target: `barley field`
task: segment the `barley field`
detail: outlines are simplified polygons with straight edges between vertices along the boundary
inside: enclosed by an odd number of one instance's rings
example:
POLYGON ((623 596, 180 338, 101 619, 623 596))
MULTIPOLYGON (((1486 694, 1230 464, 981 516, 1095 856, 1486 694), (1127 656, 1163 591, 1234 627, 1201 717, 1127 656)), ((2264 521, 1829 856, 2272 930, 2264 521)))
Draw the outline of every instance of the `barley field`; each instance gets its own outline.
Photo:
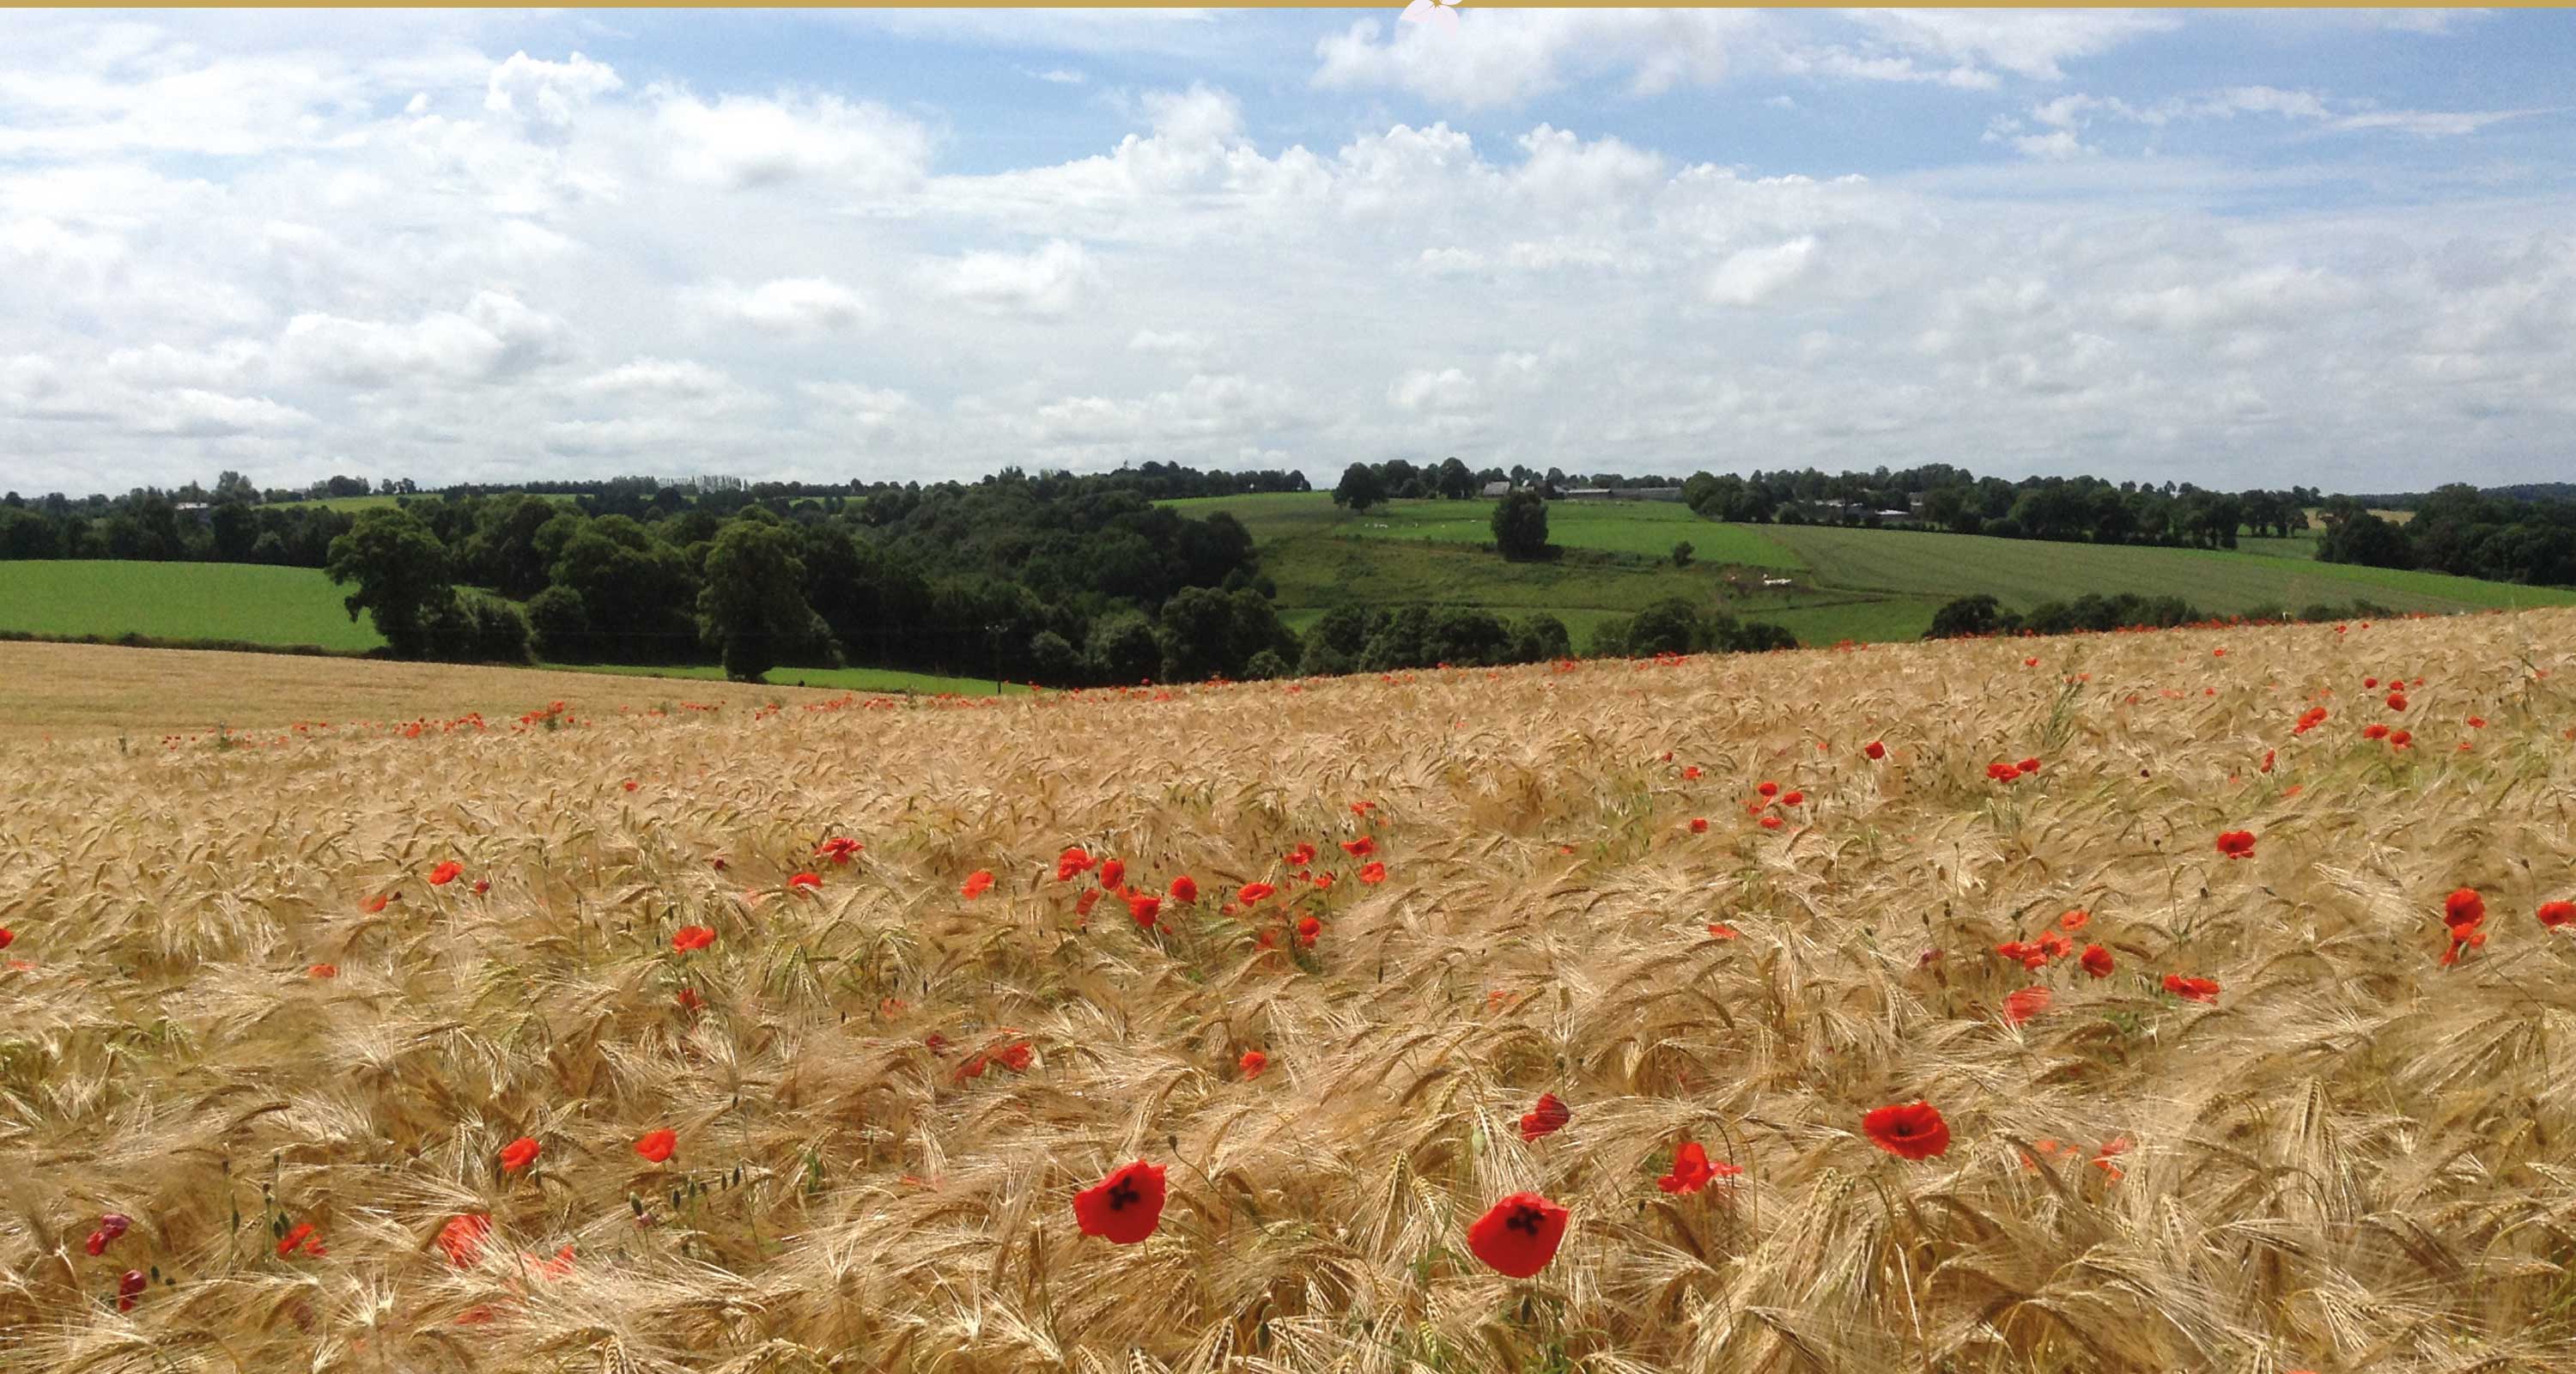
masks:
POLYGON ((488 713, 481 729, 295 733, 299 704, 263 721, 263 745, 0 736, 0 1371, 1997 1371, 2576 1371, 2575 913, 2576 611, 2443 619, 1995 641, 967 701, 728 697, 701 710, 488 713))

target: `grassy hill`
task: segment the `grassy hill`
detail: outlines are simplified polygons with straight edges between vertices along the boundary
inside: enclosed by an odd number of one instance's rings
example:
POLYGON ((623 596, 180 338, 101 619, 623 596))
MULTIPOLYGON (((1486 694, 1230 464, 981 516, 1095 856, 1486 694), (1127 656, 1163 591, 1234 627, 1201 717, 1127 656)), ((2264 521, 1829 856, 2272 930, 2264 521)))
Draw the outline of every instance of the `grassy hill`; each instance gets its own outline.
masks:
MULTIPOLYGON (((2565 1045, 2576 1020, 2576 933, 2545 913, 2576 896, 2576 611, 2503 616, 1785 653, 824 711, 815 694, 733 690, 719 712, 603 709, 564 729, 288 730, 300 716, 451 715, 667 685, 450 668, 393 705, 380 662, 272 657, 188 678, 274 732, 242 740, 0 739, 0 1176, 0 1370, 84 1374, 290 1370, 1259 1374, 2006 1374, 2567 1374, 2576 1344, 2576 1100, 2565 1045), (1118 861, 1151 910, 1058 865, 1068 845, 1118 861), (2361 680, 2421 676, 2398 711, 2361 680), (1883 1109, 1916 1105, 1924 1130, 1890 1133, 1883 1109), (2448 913, 2479 937, 2449 964, 2448 913), (271 664, 307 674, 258 703, 271 664)), ((0 645, 0 701, 35 649, 0 645)))
POLYGON ((1740 615, 1778 623, 1809 644, 1917 639, 1943 601, 1984 592, 2017 609, 2088 593, 2174 594, 2215 615, 2368 599, 2398 610, 2445 611, 2576 604, 2576 592, 2315 562, 2312 539, 2262 540, 2234 552, 2039 542, 1908 531, 1726 524, 1701 519, 1677 503, 1551 503, 1550 539, 1567 554, 1549 563, 1512 564, 1490 552, 1490 502, 1398 501, 1360 516, 1333 506, 1327 493, 1276 493, 1169 502, 1188 513, 1232 512, 1254 536, 1288 622, 1301 628, 1333 606, 1357 602, 1475 605, 1509 615, 1544 610, 1566 621, 1579 648, 1595 625, 1673 595, 1718 602, 1740 615), (1686 539, 1699 562, 1676 569, 1664 555, 1686 539), (1764 590, 1764 576, 1791 578, 1788 589, 1764 590))

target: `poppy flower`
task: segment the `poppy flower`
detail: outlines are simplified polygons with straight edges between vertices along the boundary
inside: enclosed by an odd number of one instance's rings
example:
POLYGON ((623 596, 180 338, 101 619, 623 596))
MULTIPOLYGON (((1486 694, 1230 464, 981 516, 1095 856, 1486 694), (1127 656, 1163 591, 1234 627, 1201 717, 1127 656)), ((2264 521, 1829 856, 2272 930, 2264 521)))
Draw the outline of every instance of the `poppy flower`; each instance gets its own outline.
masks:
POLYGON ((2407 709, 2408 700, 2402 693, 2392 692, 2386 697, 2385 703, 2389 710, 2402 712, 2407 709))
POLYGON ((1713 938, 1724 940, 1731 940, 1739 937, 1739 933, 1730 926, 1720 923, 1712 923, 1707 928, 1709 935, 1713 938))
POLYGON ((2267 774, 2273 771, 2276 757, 2276 750, 2268 749, 2257 771, 2267 774))
POLYGON ((715 940, 716 934, 711 928, 700 925, 688 925, 677 930, 672 939, 672 946, 675 952, 687 953, 708 948, 715 940))
POLYGON ((1804 799, 1803 792, 1793 790, 1782 795, 1780 799, 1781 803, 1786 806, 1798 806, 1803 804, 1804 799))
POLYGON ((90 1233, 85 1244, 86 1253, 94 1257, 101 1255, 114 1241, 118 1239, 130 1228, 131 1219, 123 1214, 109 1213, 102 1216, 99 1226, 90 1233))
POLYGON ((2557 900, 2541 904, 2534 914, 2544 927, 2556 928, 2576 923, 2576 902, 2557 900))
POLYGON ((537 1158, 542 1148, 539 1142, 530 1137, 520 1137, 500 1150, 499 1161, 506 1172, 514 1173, 524 1168, 537 1158))
POLYGON ((1777 783, 1772 781, 1764 781, 1757 785, 1756 791, 1761 797, 1768 798, 1777 795, 1780 789, 1777 783))
POLYGON ((2071 909, 2061 914, 2057 926, 2066 931, 2078 931, 2088 925, 2091 917, 2088 909, 2071 909))
POLYGON ((452 881, 462 873, 463 865, 459 862, 451 860, 439 863, 430 872, 428 880, 432 886, 442 886, 452 881))
POLYGON ((814 872, 806 871, 795 874, 787 881, 788 890, 818 890, 822 885, 822 879, 814 872))
POLYGON ((1033 1061, 1033 1049, 1026 1041, 1018 1041, 1004 1046, 992 1055, 992 1060, 1015 1072, 1025 1072, 1033 1061))
POLYGON ((364 901, 362 909, 369 914, 381 913, 385 908, 392 894, 379 894, 364 901))
POLYGON ((1774 815, 1765 815, 1758 820, 1762 828, 1773 830, 1781 828, 1783 823, 1781 817, 1774 815))
POLYGON ((2025 667, 2036 667, 2039 661, 2037 657, 2025 657, 2024 664, 2025 667))
POLYGON ((961 890, 962 896, 970 900, 981 895, 992 887, 995 881, 992 872, 979 869, 970 874, 963 884, 961 890))
POLYGON ((2379 685, 2379 680, 2374 676, 2364 677, 2363 686, 2367 689, 2374 689, 2379 685))
POLYGON ((2036 944, 2015 940, 2000 943, 1994 947, 1996 954, 2007 959, 2026 964, 2045 963, 2046 951, 2036 944))
POLYGON ((2017 1027, 2047 1012, 2053 1001, 2051 990, 2043 986, 2032 986, 2018 989, 2006 997, 2003 1008, 2003 1018, 2006 1026, 2017 1027))
POLYGON ((721 872, 729 870, 729 860, 723 856, 717 855, 710 858, 709 862, 715 870, 721 872))
POLYGON ((2390 732, 2387 737, 2387 741, 2393 749, 2410 747, 2412 739, 2411 731, 2404 729, 2398 729, 2390 732))
POLYGON ((1524 1192, 1505 1196, 1467 1229, 1468 1248, 1480 1261, 1506 1276, 1525 1279, 1534 1276, 1552 1260, 1562 1240, 1569 1217, 1569 1211, 1538 1194, 1524 1192))
POLYGON ((2488 722, 2482 717, 2474 715, 2466 718, 2465 722, 2471 729, 2484 729, 2488 722))
POLYGON ((1256 1078, 1267 1068, 1268 1056, 1260 1050, 1248 1050, 1239 1057, 1238 1066, 1243 1077, 1248 1080, 1256 1078))
POLYGON ((1296 925, 1296 932, 1301 947, 1312 947, 1320 933, 1320 920, 1311 914, 1300 918, 1296 925))
POLYGON ((2061 931, 2052 929, 2043 932, 2035 942, 2036 948, 2049 959, 2063 958, 2075 952, 2072 938, 2061 931))
MULTIPOLYGON (((312 1222, 298 1222, 284 1234, 276 1246, 276 1254, 281 1259, 289 1257, 301 1246, 315 1237, 316 1229, 312 1222)), ((313 1247, 313 1253, 322 1253, 317 1240, 313 1247)))
POLYGON ((847 837, 833 837, 822 842, 814 852, 819 857, 823 857, 837 866, 846 866, 864 847, 861 843, 847 837))
MULTIPOLYGON (((308 967, 308 977, 316 979, 325 979, 336 978, 339 972, 335 964, 325 963, 316 963, 308 967)), ((0 938, 0 948, 4 948, 8 942, 5 938, 0 938)), ((5 936, 6 931, 0 931, 0 936, 5 936)))
MULTIPOLYGON (((1685 766, 1682 774, 1683 780, 1697 780, 1702 774, 1701 768, 1696 765, 1685 766)), ((1666 755, 1666 761, 1670 760, 1670 754, 1666 755)))
POLYGON ((2034 774, 2041 770, 2040 761, 2036 758, 2025 758, 2015 765, 2017 772, 2021 774, 2034 774))
POLYGON ((1950 1131, 1940 1113, 1926 1102, 1918 1101, 1912 1104, 1890 1105, 1871 1110, 1863 1118, 1862 1129, 1879 1148, 1907 1159, 1919 1161, 1944 1154, 1950 1145, 1950 1131))
POLYGON ((2364 728, 2362 734, 2364 738, 2375 741, 2386 738, 2389 734, 2389 728, 2383 723, 2373 723, 2364 728))
POLYGON ((2475 889, 2464 887, 2455 890, 2446 897, 2444 907, 2444 923, 2456 928, 2464 925, 2473 926, 2484 921, 2486 913, 2482 896, 2475 889))
POLYGON ((1067 881, 1091 868, 1095 861, 1086 851, 1078 847, 1069 847, 1060 854, 1056 875, 1057 881, 1067 881))
POLYGON ((2186 1000, 2205 1003, 2215 1003, 2220 989, 2219 984, 2214 980, 2169 974, 2163 978, 2163 990, 2186 1000))
POLYGON ((1885 747, 1882 741, 1874 740, 1865 745, 1863 751, 1866 757, 1874 761, 1883 759, 1886 752, 1885 747))
POLYGON ((1385 864, 1380 861, 1372 861, 1361 868, 1358 873, 1359 880, 1365 884, 1373 885, 1381 883, 1386 879, 1387 872, 1385 864))
POLYGON ((1090 888, 1083 890, 1076 900, 1075 909, 1078 916, 1087 917, 1099 898, 1102 889, 1090 888))
POLYGON ((1157 923, 1161 899, 1150 894, 1137 893, 1126 896, 1125 900, 1133 920, 1141 927, 1150 928, 1157 923))
POLYGON ((1695 817, 1690 820, 1688 827, 1691 833, 1698 834, 1707 833, 1708 823, 1705 818, 1695 817))
POLYGON ((472 890, 475 895, 483 895, 488 893, 490 889, 490 882, 478 879, 473 885, 472 890))
POLYGON ((638 783, 634 780, 629 779, 624 781, 622 785, 624 790, 630 793, 635 792, 638 788, 638 783))
POLYGON ((1166 1199, 1165 1170, 1140 1159, 1108 1175, 1092 1187, 1076 1193, 1073 1206, 1080 1233, 1100 1237, 1122 1245, 1142 1242, 1156 1230, 1166 1199))
POLYGON ((1311 863, 1316 853, 1315 847, 1310 842, 1301 842, 1284 856, 1284 861, 1291 867, 1303 868, 1311 863))
POLYGON ((1373 837, 1364 835, 1354 840, 1343 842, 1340 847, 1349 855, 1356 858, 1366 858, 1375 854, 1376 846, 1373 837))
POLYGON ((1168 899, 1181 904, 1190 904, 1196 901, 1198 893, 1197 885, 1191 876, 1184 874, 1174 878, 1168 889, 1168 899))
POLYGON ((1999 761, 1990 763, 1985 770, 1988 777, 1996 781, 2011 781, 2019 777, 2019 771, 2014 764, 1999 761))
POLYGON ((1715 1175, 1704 1148, 1696 1142, 1686 1142, 1677 1148, 1671 1170, 1657 1181, 1660 1189, 1669 1194, 1686 1194, 1699 1192, 1715 1175))
POLYGON ((2231 859, 2249 858, 2253 856, 2256 844, 2256 838, 2252 831, 2239 830, 2220 833, 2215 844, 2216 850, 2231 859))
POLYGON ((676 1148, 676 1132, 669 1128, 660 1128, 648 1132, 634 1143, 634 1152, 649 1162, 660 1164, 670 1159, 676 1148))
POLYGON ((435 1241, 453 1266, 462 1268, 474 1266, 481 1259, 483 1242, 491 1230, 491 1218, 486 1214, 462 1214, 450 1218, 441 1229, 435 1241))
POLYGON ((1261 882, 1253 882, 1245 885, 1238 890, 1238 902, 1247 907, 1255 904, 1273 895, 1276 890, 1273 885, 1261 882))
POLYGON ((1125 866, 1122 860, 1110 859, 1101 864, 1099 871, 1099 881, 1102 888, 1114 890, 1122 887, 1125 874, 1125 866))
POLYGON ((145 1292, 148 1286, 147 1275, 141 1270, 128 1270, 120 1278, 118 1289, 118 1308, 120 1312, 130 1311, 139 1297, 145 1292))
POLYGON ((1571 1110, 1551 1092, 1542 1094, 1530 1112, 1524 1114, 1520 1121, 1520 1130, 1524 1141, 1532 1141, 1559 1130, 1571 1121, 1571 1110))
POLYGON ((675 995, 675 1002, 682 1011, 693 1014, 703 1009, 704 1005, 703 999, 693 988, 681 987, 675 995))
POLYGON ((2079 959, 2080 965, 2094 978, 2108 977, 2114 970, 2114 956, 2103 945, 2087 945, 2079 959))

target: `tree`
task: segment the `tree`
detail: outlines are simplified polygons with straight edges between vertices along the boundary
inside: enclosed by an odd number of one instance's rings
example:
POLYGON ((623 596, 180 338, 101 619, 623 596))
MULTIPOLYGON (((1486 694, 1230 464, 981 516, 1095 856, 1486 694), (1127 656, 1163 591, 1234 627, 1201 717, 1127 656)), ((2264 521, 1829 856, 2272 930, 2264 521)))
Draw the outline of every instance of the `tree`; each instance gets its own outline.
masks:
POLYGON ((1924 638, 1933 639, 1985 635, 2006 631, 2016 627, 2017 621, 2007 612, 2002 611, 1996 598, 1985 593, 1956 599, 1939 608, 1924 638))
POLYGON ((326 572, 333 584, 356 583, 356 589, 343 600, 352 621, 364 609, 396 658, 423 658, 433 651, 433 620, 453 604, 455 596, 446 548, 426 525, 405 509, 379 507, 362 512, 348 532, 331 541, 326 572))
POLYGON ((1497 503, 1492 517, 1491 526, 1498 550, 1509 560, 1525 561, 1544 557, 1548 546, 1548 526, 1545 500, 1537 491, 1520 490, 1510 493, 1497 503))
POLYGON ((1466 499, 1476 493, 1478 485, 1475 475, 1457 458, 1453 456, 1444 460, 1437 470, 1437 485, 1441 495, 1449 499, 1466 499))
POLYGON ((591 629, 588 613, 579 594, 565 586, 548 586, 526 603, 525 612, 538 652, 548 659, 560 662, 580 661, 590 655, 589 637, 591 629))
POLYGON ((1695 554, 1695 547, 1688 541, 1681 541, 1676 543, 1671 552, 1671 562, 1675 567, 1680 568, 1689 566, 1695 554))
POLYGON ((828 630, 803 597, 805 569, 796 556, 798 539, 792 528, 774 523, 739 520, 729 523, 709 551, 698 606, 705 639, 720 648, 727 678, 743 682, 760 682, 767 671, 788 657, 811 655, 828 644, 828 630))
POLYGON ((1387 501, 1387 489, 1381 474, 1368 464, 1356 463, 1349 464, 1332 494, 1335 506, 1346 506, 1355 511, 1362 511, 1387 501))

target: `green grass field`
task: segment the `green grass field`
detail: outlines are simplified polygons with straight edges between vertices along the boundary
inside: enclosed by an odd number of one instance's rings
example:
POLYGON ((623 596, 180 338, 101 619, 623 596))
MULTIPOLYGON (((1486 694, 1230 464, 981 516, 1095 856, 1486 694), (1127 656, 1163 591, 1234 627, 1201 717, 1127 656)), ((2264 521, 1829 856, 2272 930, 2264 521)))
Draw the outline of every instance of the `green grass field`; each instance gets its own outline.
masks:
POLYGON ((352 620, 342 606, 343 589, 335 588, 320 570, 257 565, 87 560, 79 561, 0 561, 0 630, 48 635, 116 637, 134 633, 161 639, 229 640, 276 647, 311 646, 340 651, 366 651, 384 643, 367 619, 352 620))
MULTIPOLYGON (((1294 537, 1318 534, 1359 539, 1389 539, 1490 546, 1492 501, 1398 500, 1358 515, 1332 505, 1328 493, 1309 492, 1184 499, 1163 503, 1197 519, 1221 511, 1233 515, 1264 545, 1294 537)), ((1550 542, 1562 548, 1666 559, 1677 542, 1691 542, 1697 561, 1788 569, 1803 566, 1794 551, 1769 538, 1761 528, 1706 521, 1679 503, 1633 501, 1559 502, 1549 504, 1550 542)))

